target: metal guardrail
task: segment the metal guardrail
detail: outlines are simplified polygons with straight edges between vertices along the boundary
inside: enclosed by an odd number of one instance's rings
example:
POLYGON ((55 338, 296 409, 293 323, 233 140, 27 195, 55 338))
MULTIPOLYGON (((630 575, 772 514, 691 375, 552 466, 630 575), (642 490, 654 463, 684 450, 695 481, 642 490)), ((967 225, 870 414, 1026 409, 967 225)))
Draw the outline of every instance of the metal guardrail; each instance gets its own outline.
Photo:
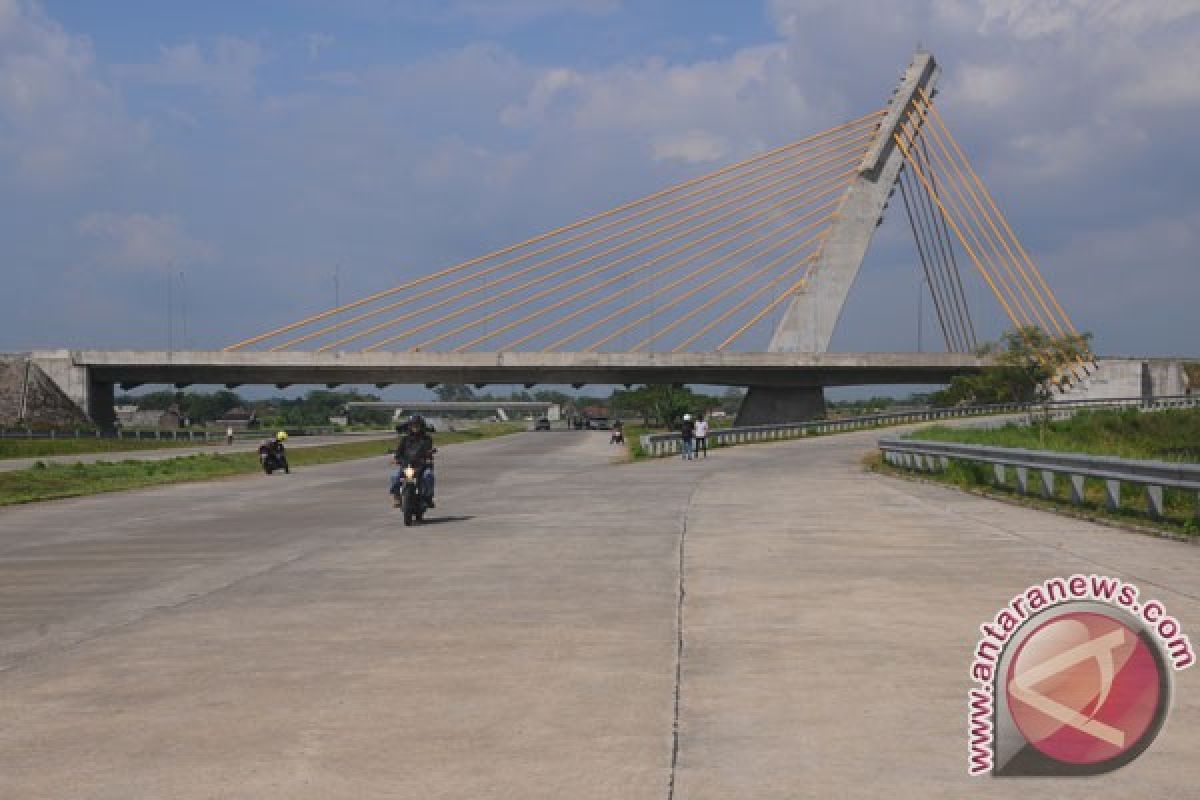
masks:
POLYGON ((1114 511, 1121 507, 1121 485, 1127 483, 1144 487, 1149 516, 1160 519, 1164 516, 1163 488, 1173 488, 1197 492, 1196 515, 1200 518, 1200 464, 1129 459, 1074 453, 907 439, 890 437, 879 440, 878 445, 886 462, 900 468, 931 472, 947 469, 952 460, 992 465, 995 483, 1007 486, 1008 470, 1015 469, 1018 492, 1025 494, 1030 493, 1030 472, 1040 475, 1039 488, 1042 498, 1055 497, 1058 477, 1065 477, 1069 481, 1071 502, 1076 505, 1083 504, 1085 478, 1104 480, 1107 507, 1114 511))
MULTIPOLYGON (((1081 410, 1134 408, 1151 411, 1179 408, 1200 407, 1200 395, 1174 395, 1154 398, 1127 398, 1036 403, 991 404, 950 408, 920 410, 836 419, 716 429, 710 428, 707 443, 714 448, 749 443, 773 441, 904 424, 979 416, 1046 411, 1053 418, 1065 418, 1081 410)), ((678 432, 640 435, 639 439, 643 452, 651 457, 663 457, 682 453, 682 439, 678 432)))

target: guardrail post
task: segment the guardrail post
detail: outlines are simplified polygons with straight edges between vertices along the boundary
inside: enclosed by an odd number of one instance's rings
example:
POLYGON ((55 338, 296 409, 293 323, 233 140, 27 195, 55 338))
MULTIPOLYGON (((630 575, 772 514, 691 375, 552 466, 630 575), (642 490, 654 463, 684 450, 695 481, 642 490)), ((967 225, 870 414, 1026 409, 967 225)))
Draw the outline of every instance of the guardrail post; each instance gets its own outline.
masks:
POLYGON ((1163 487, 1154 485, 1145 485, 1145 491, 1146 503, 1148 512, 1151 517, 1157 520, 1161 520, 1164 516, 1164 510, 1163 487))
POLYGON ((1022 494, 1028 494, 1028 468, 1019 466, 1016 468, 1018 491, 1022 494))
POLYGON ((1111 511, 1115 511, 1119 509, 1121 504, 1120 499, 1121 481, 1109 479, 1105 480, 1106 500, 1106 507, 1111 511))
POLYGON ((1045 499, 1049 499, 1054 498, 1056 486, 1056 475, 1053 471, 1041 470, 1041 496, 1045 499))
POLYGON ((1085 478, 1081 475, 1069 475, 1071 502, 1075 505, 1082 505, 1085 498, 1085 478))
POLYGON ((1007 467, 1003 464, 997 463, 993 465, 993 471, 995 483, 1000 486, 1004 486, 1007 482, 1007 467))
POLYGON ((942 470, 948 470, 950 465, 950 461, 949 457, 945 456, 940 456, 940 465, 942 470))

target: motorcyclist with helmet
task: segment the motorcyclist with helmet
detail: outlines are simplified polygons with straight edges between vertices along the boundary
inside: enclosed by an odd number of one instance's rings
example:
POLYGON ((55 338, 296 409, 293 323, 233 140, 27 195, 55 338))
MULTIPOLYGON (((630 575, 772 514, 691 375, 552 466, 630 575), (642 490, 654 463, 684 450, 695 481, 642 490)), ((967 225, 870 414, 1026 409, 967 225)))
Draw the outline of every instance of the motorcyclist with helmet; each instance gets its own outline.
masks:
MULTIPOLYGON (((272 439, 268 439, 259 447, 260 459, 271 460, 273 469, 282 467, 286 474, 291 474, 286 454, 286 449, 284 443, 289 435, 284 431, 278 431, 272 439)), ((264 468, 267 465, 264 460, 264 468)))
POLYGON ((392 461, 399 467, 393 475, 389 491, 392 495, 394 505, 399 507, 400 501, 397 491, 402 468, 409 465, 413 466, 421 477, 421 491, 425 496, 427 508, 434 508, 434 490, 435 480, 433 468, 433 457, 435 450, 432 437, 428 432, 424 419, 419 415, 413 415, 405 425, 398 425, 396 429, 401 436, 392 461))

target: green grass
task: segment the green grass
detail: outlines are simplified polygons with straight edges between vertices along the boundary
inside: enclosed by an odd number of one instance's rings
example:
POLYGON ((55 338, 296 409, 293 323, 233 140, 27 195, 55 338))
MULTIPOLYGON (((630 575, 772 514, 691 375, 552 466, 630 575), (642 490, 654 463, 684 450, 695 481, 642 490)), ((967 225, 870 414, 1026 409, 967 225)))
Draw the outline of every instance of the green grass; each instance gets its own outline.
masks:
POLYGON ((0 459, 121 452, 180 447, 193 447, 204 446, 204 441, 181 441, 144 439, 104 439, 83 437, 81 438, 43 439, 32 439, 8 438, 0 439, 0 459))
POLYGON ((876 452, 867 459, 867 467, 878 472, 909 478, 917 477, 992 497, 1005 499, 1032 507, 1135 528, 1152 528, 1188 538, 1200 538, 1200 521, 1196 517, 1196 493, 1171 489, 1164 490, 1164 518, 1157 520, 1149 517, 1143 488, 1130 484, 1122 484, 1120 509, 1110 510, 1106 507, 1103 482, 1098 479, 1085 479, 1083 504, 1071 504, 1069 483, 1065 478, 1057 480, 1054 494, 1047 498, 1041 497, 1040 475, 1034 470, 1029 473, 1029 494, 1021 494, 1017 487, 1015 470, 1008 469, 1004 483, 995 482, 991 465, 951 459, 949 468, 940 471, 916 473, 889 465, 876 452))
MULTIPOLYGON (((48 465, 41 462, 31 468, 0 473, 0 506, 193 481, 213 479, 253 473, 260 471, 257 453, 204 454, 150 461, 97 462, 92 464, 48 465)), ((323 464, 372 457, 384 458, 389 452, 390 440, 373 440, 291 449, 288 460, 293 470, 323 464)), ((435 434, 435 443, 439 446, 488 438, 524 430, 524 424, 497 424, 466 431, 435 434)))
POLYGON ((909 438, 1017 448, 1036 449, 1115 456, 1124 458, 1200 462, 1200 409, 1184 409, 1145 413, 1132 410, 1083 412, 1069 419, 1046 423, 1044 433, 1040 424, 1026 425, 1013 423, 994 429, 931 426, 912 433, 909 438))
MULTIPOLYGON (((1141 413, 1135 410, 1084 412, 1066 420, 1048 422, 1043 433, 1040 425, 1009 424, 995 429, 931 427, 914 432, 909 438, 1007 447, 1105 455, 1127 458, 1200 462, 1200 410, 1188 409, 1141 413)), ((1200 535, 1200 521, 1196 517, 1196 492, 1171 489, 1164 490, 1164 520, 1153 520, 1149 515, 1143 487, 1123 483, 1120 509, 1108 510, 1103 480, 1085 479, 1083 503, 1072 505, 1069 482, 1064 478, 1057 479, 1053 495, 1041 498, 1041 475, 1036 471, 1029 471, 1030 494, 1022 495, 1017 487, 1015 470, 1007 469, 1005 482, 996 482, 992 466, 951 458, 949 468, 935 473, 920 473, 923 478, 995 496, 1007 497, 1035 507, 1058 510, 1126 525, 1149 526, 1192 537, 1200 535)), ((876 454, 869 464, 872 469, 895 474, 912 474, 883 463, 876 454)))

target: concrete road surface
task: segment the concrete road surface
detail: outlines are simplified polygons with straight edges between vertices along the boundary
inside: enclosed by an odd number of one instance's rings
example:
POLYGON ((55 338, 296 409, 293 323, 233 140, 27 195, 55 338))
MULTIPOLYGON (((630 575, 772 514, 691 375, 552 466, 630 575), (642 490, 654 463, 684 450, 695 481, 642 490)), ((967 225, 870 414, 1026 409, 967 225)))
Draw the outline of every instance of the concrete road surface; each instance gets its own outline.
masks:
MULTIPOLYGON (((71 454, 37 457, 0 459, 0 471, 18 470, 29 468, 39 461, 50 464, 92 463, 100 461, 114 462, 128 460, 153 461, 199 454, 214 454, 257 451, 260 444, 272 435, 268 430, 262 437, 254 439, 238 439, 231 445, 216 442, 192 446, 185 446, 86 454, 71 454)), ((396 438, 394 433, 355 433, 314 436, 290 437, 287 442, 288 449, 371 440, 391 441, 396 438)))
POLYGON ((1095 571, 1126 578, 1155 593, 1200 641, 1200 548, 1108 529, 928 486, 863 473, 858 462, 878 434, 866 433, 720 451, 706 462, 613 463, 606 433, 530 433, 442 449, 435 523, 405 530, 385 500, 385 459, 0 510, 0 798, 37 798, 744 798, 1187 797, 1200 786, 1200 668, 1180 673, 1168 726, 1146 754, 1121 771, 1090 780, 967 779, 965 738, 967 670, 980 624, 1023 587, 1053 575, 1095 571))

